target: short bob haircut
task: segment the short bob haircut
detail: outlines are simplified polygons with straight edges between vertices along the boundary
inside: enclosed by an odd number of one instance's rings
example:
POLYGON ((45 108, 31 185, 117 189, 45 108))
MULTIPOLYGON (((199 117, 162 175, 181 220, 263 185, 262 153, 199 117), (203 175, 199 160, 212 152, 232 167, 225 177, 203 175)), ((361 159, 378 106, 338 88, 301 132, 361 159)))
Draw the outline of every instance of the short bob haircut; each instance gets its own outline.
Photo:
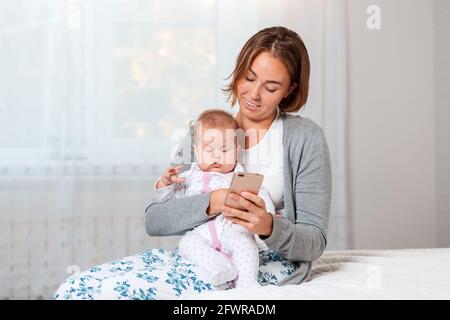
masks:
POLYGON ((281 60, 288 70, 290 75, 291 85, 295 84, 296 86, 290 95, 282 100, 279 105, 280 111, 285 112, 297 112, 306 104, 309 92, 310 62, 307 49, 301 37, 295 32, 287 28, 278 26, 263 29, 250 38, 246 43, 239 54, 234 71, 230 76, 232 82, 223 89, 227 97, 227 101, 233 106, 237 103, 237 83, 244 77, 244 73, 248 71, 255 58, 262 52, 269 52, 281 60))

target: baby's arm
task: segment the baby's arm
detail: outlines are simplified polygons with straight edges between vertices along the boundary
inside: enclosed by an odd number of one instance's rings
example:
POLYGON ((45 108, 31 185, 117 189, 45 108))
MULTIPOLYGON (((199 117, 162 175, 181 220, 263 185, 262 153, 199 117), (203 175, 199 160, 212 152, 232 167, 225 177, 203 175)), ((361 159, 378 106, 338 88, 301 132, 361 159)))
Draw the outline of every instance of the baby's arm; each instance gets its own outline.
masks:
POLYGON ((184 172, 180 174, 181 166, 177 166, 175 167, 170 167, 166 169, 162 176, 156 181, 153 188, 154 194, 153 198, 153 202, 164 202, 170 199, 175 198, 179 198, 183 196, 185 192, 185 187, 184 183, 186 180, 184 172))
POLYGON ((152 202, 164 202, 174 197, 175 193, 175 184, 172 184, 168 186, 160 188, 157 188, 157 184, 159 180, 154 184, 153 191, 153 197, 152 202))

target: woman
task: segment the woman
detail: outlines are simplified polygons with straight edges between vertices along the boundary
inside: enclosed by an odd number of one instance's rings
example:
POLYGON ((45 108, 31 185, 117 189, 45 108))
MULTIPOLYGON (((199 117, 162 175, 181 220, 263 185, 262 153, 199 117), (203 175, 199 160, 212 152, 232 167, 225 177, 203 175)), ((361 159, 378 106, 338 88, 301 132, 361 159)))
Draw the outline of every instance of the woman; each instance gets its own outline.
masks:
MULTIPOLYGON (((239 54, 230 85, 225 89, 233 107, 238 101, 240 108, 236 116, 239 126, 246 133, 245 144, 241 160, 247 171, 264 174, 264 185, 269 192, 278 211, 276 218, 266 212, 262 199, 252 193, 233 194, 234 198, 249 211, 243 211, 223 205, 227 189, 187 198, 173 199, 163 203, 152 203, 146 210, 146 230, 150 236, 162 236, 182 234, 207 221, 220 212, 228 219, 241 225, 261 238, 272 251, 261 256, 260 284, 298 284, 308 279, 312 261, 320 257, 326 246, 326 235, 331 196, 331 177, 328 147, 321 128, 311 120, 285 113, 299 111, 306 104, 309 88, 310 64, 306 47, 300 37, 294 32, 283 27, 274 27, 261 30, 248 40, 239 54), (263 147, 269 146, 271 151, 264 156, 268 158, 261 161, 263 147), (278 264, 278 273, 270 268, 278 264)), ((68 278, 55 294, 55 298, 102 298, 153 299, 175 298, 186 293, 213 289, 200 269, 180 257, 177 253, 169 253, 160 248, 91 269, 81 274, 68 278)))

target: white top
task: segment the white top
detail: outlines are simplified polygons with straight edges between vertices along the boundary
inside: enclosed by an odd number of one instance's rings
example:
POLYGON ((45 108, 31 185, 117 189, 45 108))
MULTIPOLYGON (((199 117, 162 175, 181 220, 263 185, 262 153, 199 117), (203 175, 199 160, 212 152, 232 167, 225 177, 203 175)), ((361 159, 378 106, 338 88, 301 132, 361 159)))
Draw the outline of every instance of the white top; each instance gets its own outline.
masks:
POLYGON ((241 149, 239 156, 239 161, 244 167, 246 172, 257 173, 264 175, 264 178, 262 186, 267 190, 275 206, 277 213, 282 213, 282 209, 284 209, 284 204, 283 153, 283 143, 282 139, 283 135, 283 123, 279 111, 277 116, 265 135, 258 144, 248 149, 241 149))

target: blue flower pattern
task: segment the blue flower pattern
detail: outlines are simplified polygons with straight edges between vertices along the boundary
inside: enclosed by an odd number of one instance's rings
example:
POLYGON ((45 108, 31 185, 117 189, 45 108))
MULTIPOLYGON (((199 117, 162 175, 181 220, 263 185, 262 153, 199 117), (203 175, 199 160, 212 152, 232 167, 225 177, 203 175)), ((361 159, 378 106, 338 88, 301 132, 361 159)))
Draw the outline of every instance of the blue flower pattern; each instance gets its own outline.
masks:
MULTIPOLYGON (((234 288, 232 282, 226 284, 219 289, 214 287, 207 281, 198 277, 198 267, 179 255, 177 251, 171 252, 164 249, 152 249, 123 259, 99 266, 93 267, 82 273, 69 277, 59 288, 54 295, 54 299, 120 299, 141 300, 164 299, 177 299, 183 294, 215 290, 226 290, 234 288)), ((277 285, 280 281, 291 275, 298 268, 299 264, 285 259, 274 250, 260 251, 260 267, 258 279, 261 285, 277 285)))

